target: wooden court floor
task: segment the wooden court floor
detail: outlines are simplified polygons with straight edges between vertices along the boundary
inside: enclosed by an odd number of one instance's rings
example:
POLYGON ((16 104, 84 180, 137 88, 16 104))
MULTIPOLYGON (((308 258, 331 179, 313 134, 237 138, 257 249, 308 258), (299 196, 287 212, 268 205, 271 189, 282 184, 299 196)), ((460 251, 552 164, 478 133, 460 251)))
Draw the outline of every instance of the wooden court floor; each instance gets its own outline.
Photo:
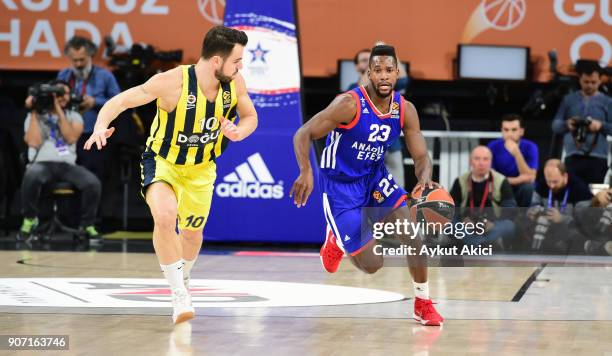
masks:
MULTIPOLYGON (((564 355, 612 355, 612 263, 591 266, 497 267, 462 267, 430 268, 430 288, 438 309, 446 319, 443 328, 420 326, 411 320, 412 300, 411 279, 405 268, 388 267, 373 275, 360 274, 345 260, 336 275, 322 272, 318 257, 305 254, 277 256, 201 255, 192 274, 193 281, 201 281, 199 291, 210 306, 196 307, 197 318, 174 328, 170 320, 170 305, 164 292, 154 287, 161 276, 154 254, 147 253, 64 252, 0 251, 0 335, 70 335, 69 351, 0 351, 0 354, 83 355, 362 355, 529 354, 564 355), (21 291, 18 287, 9 293, 6 283, 28 283, 45 291, 50 306, 14 306, 8 301, 21 291), (100 307, 90 307, 89 293, 101 293, 113 287, 117 303, 100 307), (148 299, 162 306, 148 307, 133 300, 144 296, 137 291, 148 289, 148 299), (261 306, 263 299, 276 300, 279 305, 261 306), (57 306, 66 300, 75 302, 72 306, 57 306), (292 299, 298 300, 305 305, 292 305, 292 299), (234 307, 227 300, 242 301, 234 307), (294 285, 273 282, 299 283, 294 285), (116 291, 123 288, 129 292, 116 291)), ((44 297, 34 293, 30 300, 44 297)))

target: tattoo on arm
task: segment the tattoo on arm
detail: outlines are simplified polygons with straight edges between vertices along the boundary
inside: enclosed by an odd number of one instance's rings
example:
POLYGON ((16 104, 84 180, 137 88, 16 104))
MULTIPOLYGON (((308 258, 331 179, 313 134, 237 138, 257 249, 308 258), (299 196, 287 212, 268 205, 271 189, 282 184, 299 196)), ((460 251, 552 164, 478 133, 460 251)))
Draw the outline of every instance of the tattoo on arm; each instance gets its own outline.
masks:
POLYGON ((149 94, 144 87, 144 85, 140 85, 139 88, 140 86, 141 91, 145 94, 149 94))

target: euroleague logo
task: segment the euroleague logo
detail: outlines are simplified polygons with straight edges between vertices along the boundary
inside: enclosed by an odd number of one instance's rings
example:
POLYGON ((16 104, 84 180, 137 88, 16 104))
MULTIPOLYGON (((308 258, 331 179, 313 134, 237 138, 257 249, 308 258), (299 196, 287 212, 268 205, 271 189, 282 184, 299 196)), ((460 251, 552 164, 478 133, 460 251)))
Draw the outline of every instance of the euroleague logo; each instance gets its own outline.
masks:
POLYGON ((203 17, 208 21, 216 25, 220 25, 223 24, 223 10, 226 4, 225 0, 197 0, 198 8, 203 17))

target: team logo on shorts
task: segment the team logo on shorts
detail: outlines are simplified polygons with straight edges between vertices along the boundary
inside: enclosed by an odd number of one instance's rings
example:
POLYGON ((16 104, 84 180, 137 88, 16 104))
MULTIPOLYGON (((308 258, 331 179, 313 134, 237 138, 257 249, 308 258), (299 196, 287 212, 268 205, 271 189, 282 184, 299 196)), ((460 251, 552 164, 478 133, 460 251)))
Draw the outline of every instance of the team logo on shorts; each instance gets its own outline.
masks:
POLYGON ((383 195, 378 191, 374 191, 372 195, 375 200, 379 203, 382 203, 384 200, 385 199, 383 195))

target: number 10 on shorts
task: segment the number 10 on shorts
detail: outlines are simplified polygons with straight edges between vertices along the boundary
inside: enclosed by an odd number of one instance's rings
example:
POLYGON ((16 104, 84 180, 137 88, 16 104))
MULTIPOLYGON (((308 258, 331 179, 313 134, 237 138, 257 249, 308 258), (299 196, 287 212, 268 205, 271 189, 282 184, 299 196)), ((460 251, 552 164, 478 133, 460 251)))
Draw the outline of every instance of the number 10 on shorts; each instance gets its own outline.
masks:
POLYGON ((204 217, 202 216, 197 216, 191 215, 186 218, 186 227, 199 228, 203 225, 204 221, 204 217))

